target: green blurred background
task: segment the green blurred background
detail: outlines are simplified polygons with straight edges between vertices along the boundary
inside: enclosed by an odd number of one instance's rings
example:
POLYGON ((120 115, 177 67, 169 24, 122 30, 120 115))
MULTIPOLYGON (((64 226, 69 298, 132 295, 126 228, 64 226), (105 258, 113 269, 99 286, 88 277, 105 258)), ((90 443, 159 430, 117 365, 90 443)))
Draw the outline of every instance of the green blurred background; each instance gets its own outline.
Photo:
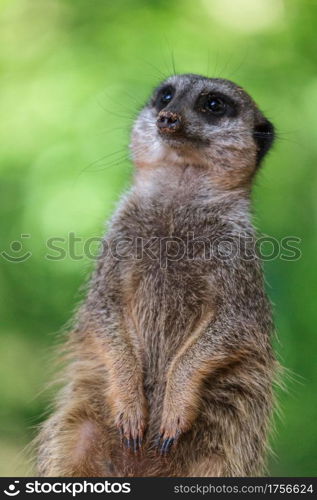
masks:
POLYGON ((83 241, 89 237, 100 236, 121 192, 129 186, 132 170, 127 153, 130 126, 133 118, 154 85, 171 72, 195 72, 232 79, 246 88, 277 127, 279 138, 258 179, 254 194, 256 226, 264 233, 280 239, 291 234, 300 238, 302 256, 298 261, 273 260, 265 264, 269 295, 274 303, 278 336, 277 351, 291 374, 286 381, 288 392, 280 394, 282 417, 276 419, 276 435, 272 443, 277 456, 270 461, 270 475, 295 476, 316 475, 317 426, 316 297, 315 231, 317 208, 317 39, 316 35, 317 3, 308 0, 87 0, 0 0, 0 54, 1 90, 0 94, 1 178, 1 337, 0 371, 1 387, 0 475, 28 474, 29 468, 23 449, 34 435, 34 426, 40 422, 51 393, 42 390, 50 378, 50 355, 52 347, 80 297, 80 287, 93 265, 93 259, 83 256, 83 241), (52 237, 66 238, 60 244, 67 254, 58 260, 47 259, 47 254, 56 257, 57 253, 47 249, 47 240, 52 237), (70 232, 83 239, 75 244, 76 256, 69 256, 67 239, 70 232))

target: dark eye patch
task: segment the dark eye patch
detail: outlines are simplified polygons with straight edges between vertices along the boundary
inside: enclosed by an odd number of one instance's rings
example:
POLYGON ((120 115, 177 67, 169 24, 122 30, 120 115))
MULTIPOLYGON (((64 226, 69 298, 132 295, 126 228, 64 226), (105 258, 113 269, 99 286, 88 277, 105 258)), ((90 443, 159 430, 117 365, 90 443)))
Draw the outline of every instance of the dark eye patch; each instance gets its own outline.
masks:
POLYGON ((167 85, 158 90, 158 91, 152 102, 153 106, 159 111, 161 110, 169 104, 172 100, 175 94, 175 89, 172 85, 167 85))
POLYGON ((206 92, 202 92, 199 96, 195 104, 196 111, 197 110, 205 115, 207 120, 213 121, 222 117, 225 116, 233 117, 237 115, 238 111, 238 107, 236 103, 229 97, 224 94, 219 92, 214 91, 206 92))

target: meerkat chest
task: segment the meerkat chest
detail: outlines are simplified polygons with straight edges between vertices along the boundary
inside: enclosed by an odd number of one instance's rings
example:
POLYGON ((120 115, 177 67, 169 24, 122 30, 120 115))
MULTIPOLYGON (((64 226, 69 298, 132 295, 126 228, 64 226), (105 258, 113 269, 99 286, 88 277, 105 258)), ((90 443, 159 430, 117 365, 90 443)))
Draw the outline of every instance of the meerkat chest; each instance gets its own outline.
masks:
POLYGON ((135 264, 126 275, 126 282, 124 288, 126 310, 132 323, 138 339, 145 352, 151 352, 151 362, 155 363, 156 356, 163 362, 168 361, 196 327, 207 311, 212 312, 214 308, 216 294, 206 276, 184 267, 170 268, 163 268, 158 265, 144 266, 135 264))
POLYGON ((179 209, 174 212, 162 212, 151 219, 143 216, 140 220, 135 220, 125 231, 126 245, 129 241, 129 254, 121 264, 123 289, 127 311, 132 319, 137 333, 143 342, 159 349, 163 341, 165 350, 168 343, 170 353, 189 335, 206 310, 210 310, 214 307, 216 292, 213 282, 213 268, 215 264, 210 257, 210 246, 213 236, 212 225, 207 226, 206 221, 202 221, 202 214, 188 214, 185 206, 183 212, 179 209))

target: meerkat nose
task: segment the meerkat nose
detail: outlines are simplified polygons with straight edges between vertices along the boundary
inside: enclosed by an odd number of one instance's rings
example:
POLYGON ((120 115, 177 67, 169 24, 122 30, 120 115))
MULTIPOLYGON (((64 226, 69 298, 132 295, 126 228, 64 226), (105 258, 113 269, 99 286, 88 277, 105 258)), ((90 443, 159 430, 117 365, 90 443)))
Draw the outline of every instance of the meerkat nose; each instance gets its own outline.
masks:
POLYGON ((160 131, 164 133, 173 133, 177 131, 181 128, 181 119, 179 115, 175 113, 168 111, 161 111, 158 116, 157 121, 157 126, 159 130, 160 131))

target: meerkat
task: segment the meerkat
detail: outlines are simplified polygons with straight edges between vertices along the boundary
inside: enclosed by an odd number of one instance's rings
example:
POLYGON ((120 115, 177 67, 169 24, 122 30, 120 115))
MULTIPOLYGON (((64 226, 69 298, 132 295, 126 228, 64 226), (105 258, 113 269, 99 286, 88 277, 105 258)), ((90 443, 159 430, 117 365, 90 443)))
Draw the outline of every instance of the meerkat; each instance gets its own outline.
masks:
POLYGON ((76 316, 67 347, 69 359, 65 386, 58 396, 52 416, 43 424, 38 437, 38 474, 42 476, 76 476, 80 477, 123 476, 254 476, 264 474, 269 426, 273 408, 273 384, 277 365, 271 344, 273 329, 271 307, 265 292, 262 268, 255 248, 256 234, 250 217, 250 192, 255 175, 274 138, 274 128, 245 91, 231 81, 191 74, 172 75, 158 87, 135 121, 132 133, 131 150, 135 171, 133 187, 123 197, 111 221, 87 295, 76 316))

